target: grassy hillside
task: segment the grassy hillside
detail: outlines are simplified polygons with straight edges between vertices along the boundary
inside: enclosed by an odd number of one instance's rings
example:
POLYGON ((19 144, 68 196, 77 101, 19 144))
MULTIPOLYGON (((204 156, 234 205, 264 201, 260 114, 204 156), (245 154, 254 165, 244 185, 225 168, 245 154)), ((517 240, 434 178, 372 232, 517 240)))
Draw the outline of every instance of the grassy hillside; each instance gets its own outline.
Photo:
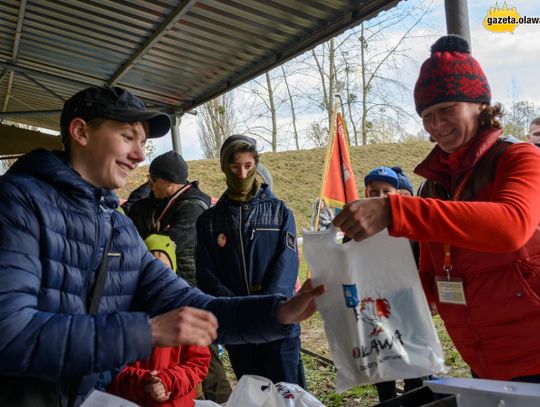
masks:
MULTIPOLYGON (((325 149, 311 149, 313 150, 292 151, 262 154, 261 160, 272 174, 274 182, 273 190, 278 197, 286 202, 295 214, 298 228, 304 228, 309 226, 312 203, 319 193, 325 153, 325 149)), ((380 165, 400 165, 410 177, 416 189, 419 185, 421 179, 412 173, 414 168, 428 153, 434 146, 428 142, 416 142, 399 144, 379 144, 351 148, 351 159, 360 197, 364 195, 363 177, 371 169, 380 165)), ((225 178, 219 167, 219 160, 196 160, 189 162, 190 170, 190 179, 199 179, 202 191, 219 198, 225 188, 225 178)), ((130 177, 125 187, 117 192, 121 198, 126 198, 135 187, 145 181, 149 168, 145 166, 138 169, 130 177)))

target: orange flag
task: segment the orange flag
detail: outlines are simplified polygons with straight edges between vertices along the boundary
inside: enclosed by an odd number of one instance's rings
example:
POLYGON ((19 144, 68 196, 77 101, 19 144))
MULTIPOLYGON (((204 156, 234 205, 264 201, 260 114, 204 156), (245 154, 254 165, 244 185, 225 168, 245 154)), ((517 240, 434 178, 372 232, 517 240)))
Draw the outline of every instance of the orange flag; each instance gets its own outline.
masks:
POLYGON ((334 127, 331 131, 325 163, 325 169, 320 196, 326 200, 329 206, 341 208, 347 203, 354 201, 358 199, 358 194, 355 180, 350 160, 348 139, 343 121, 342 115, 338 112, 335 116, 335 123, 334 127))

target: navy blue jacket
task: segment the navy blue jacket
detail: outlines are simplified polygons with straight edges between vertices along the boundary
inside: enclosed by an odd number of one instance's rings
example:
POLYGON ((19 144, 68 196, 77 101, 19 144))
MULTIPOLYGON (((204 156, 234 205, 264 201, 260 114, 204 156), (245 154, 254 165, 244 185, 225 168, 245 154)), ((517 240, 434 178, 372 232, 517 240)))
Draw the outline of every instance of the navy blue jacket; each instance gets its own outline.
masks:
POLYGON ((149 356, 151 351, 151 331, 149 318, 181 306, 192 306, 212 311, 219 319, 219 340, 226 343, 263 342, 284 337, 291 333, 291 326, 280 326, 275 319, 275 307, 283 297, 265 296, 253 298, 213 298, 190 286, 148 252, 130 219, 114 210, 119 202, 112 191, 95 187, 82 179, 68 164, 62 153, 37 150, 20 158, 0 181, 0 375, 40 379, 58 383, 60 392, 65 392, 68 377, 87 375, 80 389, 80 394, 85 394, 96 384, 98 372, 103 372, 149 356), (97 316, 87 315, 88 297, 112 227, 112 241, 109 253, 108 275, 97 316))
MULTIPOLYGON (((197 261, 196 274, 198 287, 206 293, 217 296, 230 296, 260 294, 281 294, 291 298, 293 294, 298 272, 298 257, 294 216, 284 202, 276 198, 267 185, 263 184, 255 197, 245 203, 228 199, 226 192, 220 199, 215 206, 204 212, 197 221, 197 261)), ((299 334, 299 329, 294 330, 299 334)))

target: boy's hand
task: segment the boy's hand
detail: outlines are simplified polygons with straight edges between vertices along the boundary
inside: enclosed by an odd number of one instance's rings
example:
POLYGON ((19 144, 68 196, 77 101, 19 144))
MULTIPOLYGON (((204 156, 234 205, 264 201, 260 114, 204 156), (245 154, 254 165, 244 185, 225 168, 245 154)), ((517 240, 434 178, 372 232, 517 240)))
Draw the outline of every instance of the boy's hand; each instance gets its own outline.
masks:
POLYGON ((152 343, 152 347, 174 347, 180 345, 187 345, 208 346, 216 339, 217 335, 218 322, 214 315, 207 311, 189 307, 182 307, 157 316, 151 319, 152 343))
POLYGON ((359 241, 372 236, 387 227, 391 225, 392 221, 390 206, 388 198, 366 198, 347 204, 333 220, 333 224, 344 232, 346 236, 355 240, 359 241))
POLYGON ((150 395, 150 397, 159 402, 167 401, 170 397, 171 392, 167 392, 165 387, 159 377, 155 376, 157 372, 153 371, 151 377, 149 377, 143 389, 150 395))
POLYGON ((315 298, 323 294, 326 290, 326 286, 322 285, 313 288, 311 279, 308 279, 294 296, 278 305, 276 312, 276 317, 279 323, 283 324, 283 325, 296 323, 304 320, 310 317, 316 310, 315 298))

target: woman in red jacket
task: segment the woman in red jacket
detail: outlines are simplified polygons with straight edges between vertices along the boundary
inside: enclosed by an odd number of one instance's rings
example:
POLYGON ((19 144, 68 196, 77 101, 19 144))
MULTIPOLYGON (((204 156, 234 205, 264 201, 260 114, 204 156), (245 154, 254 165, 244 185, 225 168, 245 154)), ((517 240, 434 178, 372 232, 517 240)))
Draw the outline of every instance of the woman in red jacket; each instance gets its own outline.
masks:
POLYGON ((502 136, 502 126, 498 119, 502 113, 501 105, 490 105, 491 95, 487 79, 479 64, 470 54, 467 42, 458 36, 445 36, 432 46, 431 55, 423 64, 414 91, 416 110, 422 118, 424 127, 437 145, 414 172, 426 178, 418 197, 392 195, 385 198, 371 198, 351 203, 335 218, 334 223, 350 237, 360 241, 387 227, 391 235, 421 241, 420 273, 428 301, 435 304, 457 349, 476 376, 488 379, 540 382, 540 342, 536 339, 540 328, 540 193, 540 151, 532 145, 502 136))
MULTIPOLYGON (((149 359, 132 363, 121 370, 108 387, 109 392, 132 401, 144 407, 192 407, 197 394, 197 385, 201 383, 207 374, 210 361, 210 353, 207 347, 191 346, 153 348, 152 353, 149 359)), ((144 241, 154 256, 176 271, 176 256, 174 243, 168 236, 154 234, 147 237, 144 241)))

